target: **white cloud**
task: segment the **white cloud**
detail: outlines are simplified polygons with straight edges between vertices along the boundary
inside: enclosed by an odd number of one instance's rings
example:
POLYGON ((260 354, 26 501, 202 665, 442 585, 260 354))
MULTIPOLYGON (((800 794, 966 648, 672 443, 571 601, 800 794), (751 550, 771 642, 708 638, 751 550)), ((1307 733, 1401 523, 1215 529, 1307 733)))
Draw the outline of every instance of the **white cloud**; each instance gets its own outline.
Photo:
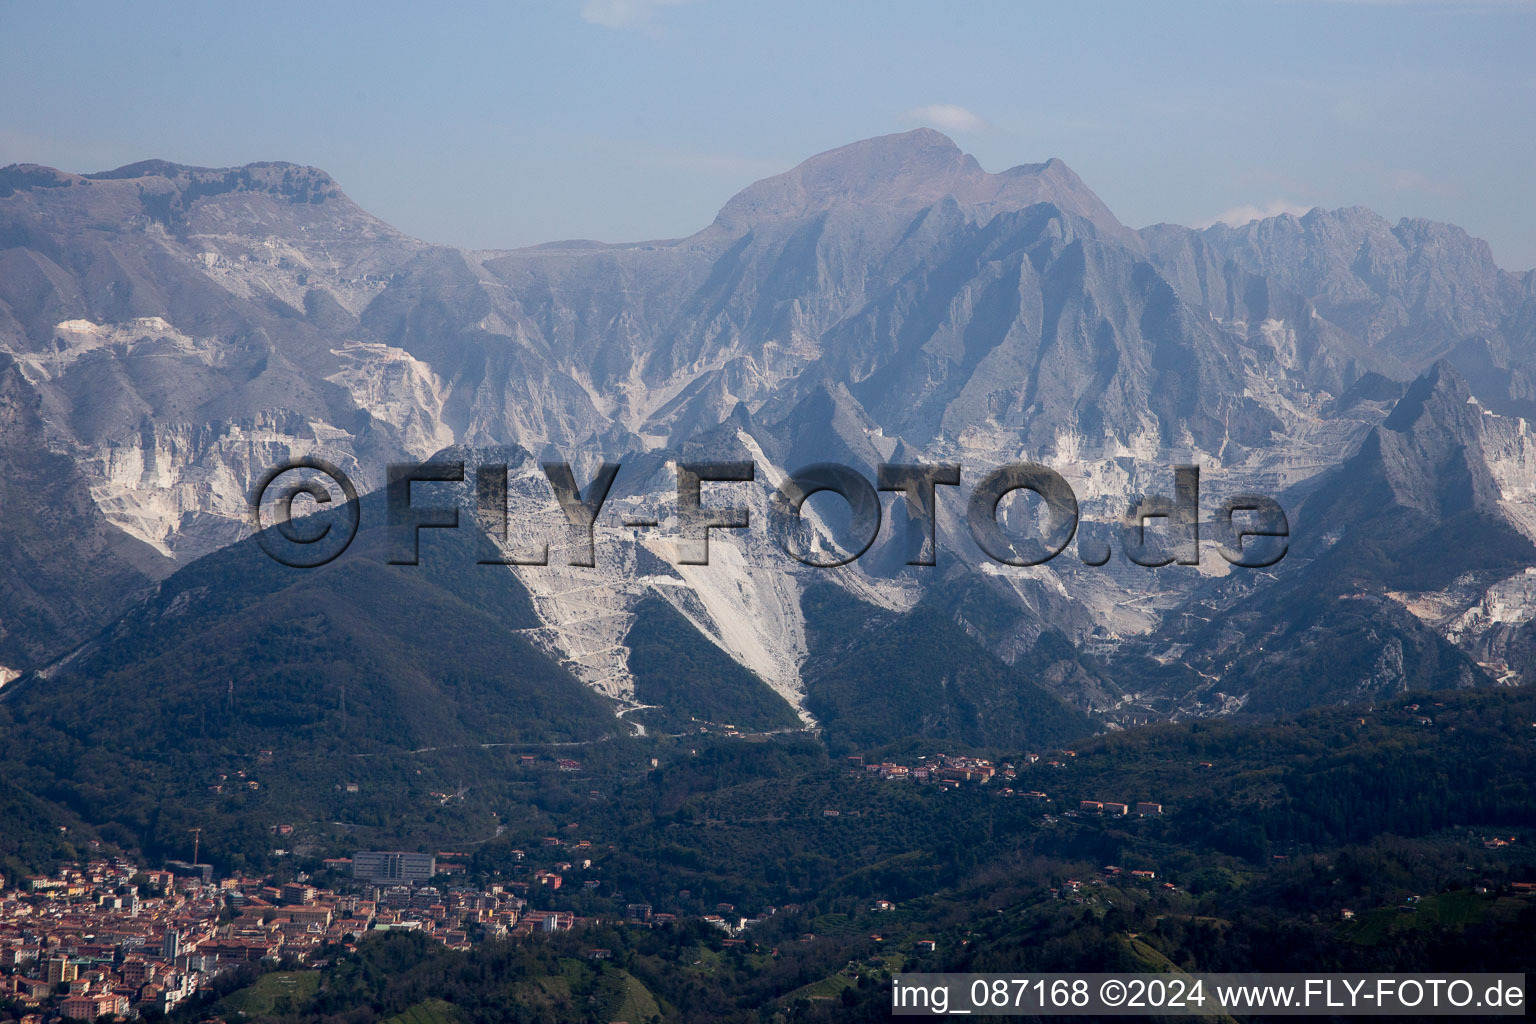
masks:
POLYGON ((972 111, 958 105, 941 103, 915 107, 903 113, 903 119, 910 123, 929 125, 947 131, 974 133, 986 131, 989 126, 986 121, 972 111))
POLYGON ((1305 215, 1312 207, 1288 202, 1283 200, 1272 200, 1262 205, 1246 204, 1232 208, 1209 220, 1196 224, 1195 227, 1202 229, 1221 223, 1236 227, 1244 225, 1252 221, 1266 219, 1287 214, 1298 217, 1305 215))
POLYGON ((581 18, 588 23, 610 28, 646 30, 652 28, 657 12, 662 8, 678 6, 690 0, 583 0, 580 9, 581 18))

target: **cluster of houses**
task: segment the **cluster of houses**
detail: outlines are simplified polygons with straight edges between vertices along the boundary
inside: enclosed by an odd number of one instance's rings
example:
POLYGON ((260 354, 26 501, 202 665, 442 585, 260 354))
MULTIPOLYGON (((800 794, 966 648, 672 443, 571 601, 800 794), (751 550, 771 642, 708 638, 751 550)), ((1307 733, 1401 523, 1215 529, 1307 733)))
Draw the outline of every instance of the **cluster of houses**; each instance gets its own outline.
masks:
POLYGON ((722 902, 716 905, 716 913, 704 915, 702 919, 705 923, 717 928, 731 936, 739 936, 768 917, 774 916, 778 909, 774 907, 767 907, 761 916, 756 918, 739 915, 732 904, 722 902))
MULTIPOLYGON (((965 783, 985 784, 997 780, 1007 783, 1017 779, 1019 767, 1012 763, 995 764, 988 759, 942 754, 921 756, 913 766, 892 762, 866 762, 861 755, 851 755, 847 759, 852 771, 865 773, 884 780, 908 780, 938 784, 945 787, 957 787, 965 783)), ((1040 755, 1031 753, 1020 758, 1024 766, 1040 762, 1040 755)))
MULTIPOLYGON (((1157 875, 1154 869, 1134 869, 1128 870, 1116 865, 1105 865, 1098 876, 1085 881, 1069 878, 1059 887, 1047 888, 1046 895, 1050 898, 1080 903, 1084 902, 1083 892, 1085 887, 1098 888, 1123 882, 1128 879, 1135 882, 1156 886, 1157 875)), ((1162 882, 1160 889, 1172 893, 1178 888, 1171 882, 1162 882)))
MULTIPOLYGON (((582 763, 578 760, 567 758, 556 758, 556 766, 560 771, 569 772, 578 772, 582 770, 582 763)), ((533 768, 538 766, 541 760, 537 755, 525 754, 519 756, 519 766, 525 768, 533 768)))
POLYGON ((153 1011, 167 1013, 233 965, 287 957, 304 964, 326 945, 351 946, 367 931, 417 931, 450 948, 467 948, 473 934, 498 937, 568 929, 582 923, 569 912, 529 910, 513 884, 447 891, 411 884, 364 887, 363 893, 340 893, 299 881, 276 884, 267 879, 235 876, 214 881, 209 865, 180 864, 176 870, 146 870, 117 857, 67 865, 54 874, 25 877, 9 889, 0 877, 0 1002, 11 1001, 30 1011, 22 1020, 38 1024, 49 1014, 85 1020, 153 1011))
MULTIPOLYGON (((944 754, 923 755, 914 766, 891 762, 866 762, 860 754, 847 757, 850 770, 885 780, 909 780, 936 784, 949 789, 967 783, 986 785, 995 781, 1003 784, 994 792, 1001 797, 1019 797, 1043 802, 1049 799, 1048 793, 1038 789, 1016 790, 1013 786, 1023 768, 1039 765, 1045 768, 1065 768, 1068 762, 1056 759, 1042 761, 1041 754, 1027 753, 1020 756, 1018 764, 1006 762, 997 764, 985 759, 944 754)), ((1080 800, 1077 812, 1066 813, 1153 817, 1163 814, 1163 804, 1153 801, 1127 803, 1114 801, 1080 800)), ((1059 758, 1076 758, 1076 751, 1062 751, 1059 758)), ((823 811, 825 817, 836 817, 840 812, 830 809, 823 811)))
POLYGON ((1133 804, 1113 801, 1103 801, 1084 799, 1079 802, 1079 813, 1126 817, 1132 814, 1142 817, 1160 816, 1163 812, 1163 805, 1157 802, 1147 801, 1138 801, 1133 804))
POLYGON ((67 1017, 87 1019, 151 1009, 167 1013, 230 964, 276 954, 292 934, 329 929, 330 914, 322 921, 299 912, 297 921, 284 915, 258 938, 247 934, 240 916, 231 921, 221 919, 234 896, 270 889, 267 905, 277 909, 285 893, 256 880, 232 879, 213 885, 204 871, 147 871, 118 858, 64 866, 55 875, 24 877, 16 887, 0 890, 0 996, 26 1007, 49 1007, 67 1017))
POLYGON ((232 776, 228 773, 219 773, 214 780, 207 787, 208 792, 215 795, 222 794, 227 787, 233 790, 245 789, 255 791, 260 789, 260 783, 256 780, 248 777, 247 772, 243 770, 238 770, 232 776))
MULTIPOLYGON (((715 912, 702 915, 701 921, 733 937, 741 936, 750 929, 778 912, 778 907, 767 906, 758 918, 741 915, 733 904, 721 902, 715 905, 715 912)), ((655 912, 650 903, 631 903, 626 905, 623 923, 653 927, 672 923, 678 920, 677 915, 669 913, 655 912)), ((726 940, 726 946, 741 945, 740 941, 726 940)), ((692 894, 685 890, 679 894, 680 898, 689 898, 692 894)), ((796 906, 790 909, 797 912, 800 908, 796 906)))
MULTIPOLYGON (((46 1015, 83 1019, 171 1010, 233 965, 283 958, 306 964, 324 947, 351 948, 367 931, 416 931, 450 948, 467 948, 474 939, 527 936, 573 929, 593 922, 570 911, 531 909, 527 898, 532 888, 560 889, 566 873, 590 869, 589 842, 549 837, 543 844, 570 858, 531 872, 525 879, 486 883, 482 888, 438 888, 415 876, 388 883, 359 878, 347 893, 310 884, 308 879, 278 884, 268 879, 237 876, 214 881, 210 865, 175 862, 176 870, 146 870, 117 857, 66 866, 53 875, 28 877, 9 890, 0 876, 0 1002, 13 1001, 30 1011, 25 1024, 41 1024, 46 1015)), ((736 914, 728 903, 703 919, 734 938, 761 920, 736 914)), ((624 923, 654 926, 677 920, 674 914, 654 913, 647 903, 628 904, 624 923)), ((325 867, 345 875, 354 867, 353 858, 334 858, 325 867)), ((427 864, 431 855, 414 855, 427 864)))

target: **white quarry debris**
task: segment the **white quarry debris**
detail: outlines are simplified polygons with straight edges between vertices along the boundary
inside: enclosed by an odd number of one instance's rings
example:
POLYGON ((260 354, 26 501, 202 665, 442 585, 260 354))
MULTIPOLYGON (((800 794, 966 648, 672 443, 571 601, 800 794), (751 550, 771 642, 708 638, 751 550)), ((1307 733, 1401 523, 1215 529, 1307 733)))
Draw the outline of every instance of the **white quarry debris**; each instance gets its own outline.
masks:
POLYGON ((396 427, 407 450, 417 457, 424 459, 457 441, 453 431, 443 420, 442 412, 447 390, 430 366, 401 349, 382 344, 349 340, 340 348, 331 350, 345 365, 326 379, 345 387, 359 408, 367 409, 371 415, 396 427))
MULTIPOLYGON (((385 286, 388 278, 367 260, 353 261, 344 257, 346 247, 333 238, 330 247, 322 237, 301 237, 302 246, 273 235, 257 237, 239 230, 250 225, 236 222, 218 225, 235 230, 191 235, 189 242, 204 247, 191 257, 207 278, 238 297, 252 300, 272 296, 297 309, 304 309, 304 297, 311 288, 323 283, 324 289, 344 309, 356 316, 385 286)), ((221 221, 216 207, 205 207, 200 214, 221 221)))
POLYGON ((1536 566, 1497 582, 1489 587, 1474 605, 1449 621, 1445 628, 1446 636, 1454 642, 1462 642, 1485 635, 1492 628, 1502 625, 1521 625, 1536 618, 1536 566))
MULTIPOLYGON (((1469 573, 1441 591, 1388 594, 1413 614, 1442 633, 1448 640, 1466 650, 1496 675, 1507 672, 1506 646, 1516 628, 1536 619, 1536 565, 1482 588, 1469 573)), ((1536 541, 1536 439, 1524 418, 1498 416, 1485 409, 1480 435, 1484 457, 1500 490, 1500 507, 1511 524, 1536 541)))
POLYGON ((263 423, 247 427, 227 423, 222 430, 199 430, 183 425, 158 426, 118 442, 98 446, 83 456, 80 464, 90 482, 92 497, 111 523, 183 564, 237 540, 249 532, 247 498, 260 476, 275 464, 299 455, 315 455, 341 466, 362 486, 371 476, 360 471, 347 434, 334 430, 332 437, 348 439, 344 445, 323 437, 290 435, 263 423))
POLYGON ((114 350, 125 356, 144 351, 173 352, 181 359, 189 359, 211 366, 221 357, 218 339, 197 339, 182 333, 160 316, 133 319, 120 323, 99 323, 83 319, 64 320, 55 325, 51 344, 40 350, 21 349, 11 352, 29 381, 35 384, 57 379, 88 354, 105 349, 114 350))
POLYGON ((681 578, 708 617, 706 622, 679 605, 673 594, 673 606, 684 612, 705 635, 782 696, 809 722, 803 708, 804 688, 799 671, 806 654, 804 622, 799 603, 799 588, 794 574, 777 565, 764 565, 746 557, 740 539, 722 537, 711 540, 709 566, 677 566, 681 578))
POLYGON ((1500 505, 1513 524, 1531 539, 1536 540, 1536 435, 1524 418, 1489 415, 1485 409, 1481 432, 1484 456, 1500 490, 1500 505))

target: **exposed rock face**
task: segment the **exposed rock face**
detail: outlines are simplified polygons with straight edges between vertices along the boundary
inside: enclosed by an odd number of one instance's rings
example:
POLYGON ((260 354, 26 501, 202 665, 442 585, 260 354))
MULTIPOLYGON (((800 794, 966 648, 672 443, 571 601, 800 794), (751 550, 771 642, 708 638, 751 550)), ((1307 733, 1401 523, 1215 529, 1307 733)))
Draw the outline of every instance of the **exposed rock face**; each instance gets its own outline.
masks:
MULTIPOLYGON (((627 642, 641 603, 658 599, 806 716, 806 661, 820 656, 804 613, 807 588, 823 582, 889 616, 941 608, 961 633, 1078 707, 1126 718, 1331 700, 1431 679, 1524 679, 1533 607, 1520 562, 1536 532, 1536 448, 1523 418, 1536 412, 1536 279, 1498 270, 1484 244, 1449 226, 1343 209, 1198 231, 1165 225, 1131 232, 1057 159, 990 175, 939 133, 922 130, 844 146, 743 190, 704 231, 685 239, 626 245, 561 243, 507 252, 464 252, 407 239, 353 205, 323 172, 279 163, 210 171, 152 161, 89 177, 26 166, 0 169, 0 346, 9 419, 1 455, 13 465, 49 458, 58 493, 27 508, 70 508, 86 540, 40 546, 7 515, 4 591, 32 613, 7 615, 0 663, 24 669, 66 652, 153 579, 246 535, 246 495, 265 468, 291 455, 323 455, 373 491, 391 462, 499 449, 510 464, 511 549, 543 531, 557 542, 549 566, 515 568, 542 624, 529 635, 589 686, 629 707, 636 703, 627 642), (1140 493, 1171 493, 1173 464, 1200 464, 1205 509, 1233 492, 1273 493, 1292 514, 1293 555, 1274 572, 1232 571, 1208 544, 1199 565, 1150 570, 1127 562, 1113 533, 1109 564, 1085 566, 1074 547, 1046 567, 1002 568, 977 550, 962 516, 970 487, 993 466, 1023 458, 1051 464, 1073 484, 1086 524, 1114 524, 1140 493), (940 490, 937 568, 907 568, 900 513, 859 563, 835 571, 803 568, 774 547, 765 526, 768 489, 788 471, 819 460, 872 469, 883 461, 960 462, 963 487, 940 490), (753 529, 715 533, 710 567, 675 564, 673 462, 681 457, 753 459, 758 479, 725 491, 752 506, 753 529), (600 521, 596 568, 563 566, 562 523, 537 459, 568 458, 583 485, 605 459, 625 465, 600 521), (1266 687, 1266 629, 1350 652, 1315 685, 1266 687), (1410 572, 1406 549, 1367 559, 1340 539, 1381 533, 1427 541, 1472 527, 1486 556, 1456 548, 1410 572), (65 573, 40 588, 26 567, 52 557, 99 563, 110 586, 65 573), (1358 630, 1324 622, 1341 600, 1360 613, 1358 630), (623 515, 661 519, 657 529, 620 529, 623 515)), ((1001 510, 1009 529, 1030 529, 1030 504, 1012 499, 1001 510)))

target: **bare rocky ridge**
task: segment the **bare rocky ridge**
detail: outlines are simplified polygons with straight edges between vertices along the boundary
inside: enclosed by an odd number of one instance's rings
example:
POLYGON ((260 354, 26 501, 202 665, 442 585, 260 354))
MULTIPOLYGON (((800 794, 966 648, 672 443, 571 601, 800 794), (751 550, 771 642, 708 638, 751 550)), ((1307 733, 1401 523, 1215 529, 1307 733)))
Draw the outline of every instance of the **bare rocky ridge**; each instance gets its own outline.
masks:
MULTIPOLYGON (((507 252, 465 252, 410 240, 354 206, 322 171, 277 163, 210 171, 152 161, 89 177, 25 166, 0 169, 0 350, 15 366, 9 394, 37 408, 36 428, 6 434, 7 454, 47 452, 78 477, 100 545, 147 554, 92 587, 97 607, 123 610, 147 582, 246 535, 245 495, 264 468, 290 455, 321 454, 375 490, 389 461, 517 445, 511 498, 518 543, 561 526, 536 459, 569 458, 583 484, 604 459, 626 464, 599 525, 598 566, 516 568, 543 625, 530 636, 589 686, 629 707, 636 703, 625 641, 641 602, 658 598, 807 717, 805 592, 820 582, 895 616, 933 606, 1007 664, 1039 664, 1040 685, 1108 719, 1336 700, 1355 692, 1356 677, 1263 695, 1266 673, 1229 653, 1300 614, 1286 596, 1339 560, 1333 532, 1303 511, 1336 492, 1346 527, 1381 511, 1346 501, 1374 456, 1394 508, 1417 509, 1462 495, 1500 537, 1500 566, 1390 584, 1370 565, 1353 585, 1383 607, 1369 626, 1340 637, 1390 688, 1419 678, 1524 681, 1535 609, 1517 561, 1536 530, 1536 453, 1525 419, 1536 407, 1536 281, 1494 267, 1486 246, 1454 227, 1342 209, 1198 231, 1166 225, 1131 232, 1058 159, 989 175, 943 136, 926 129, 845 146, 743 190, 704 231, 685 239, 624 245, 560 243, 507 252), (1104 567, 1084 566, 1072 550, 1045 567, 1006 569, 982 556, 961 519, 968 487, 994 466, 1026 457, 1048 463, 1071 481, 1087 521, 1114 523, 1139 493, 1171 493, 1174 464, 1199 463, 1206 509, 1233 492, 1273 493, 1292 514, 1296 553, 1275 572, 1232 571, 1208 544, 1199 565, 1147 570, 1115 554, 1104 567), (941 495, 937 569, 904 568, 895 524, 859 565, 829 572, 798 567, 772 545, 763 522, 768 487, 786 471, 822 459, 862 467, 893 460, 961 462, 965 487, 941 495), (717 533, 710 567, 676 566, 670 540, 674 460, 684 454, 756 460, 752 531, 717 533), (1238 631, 1216 611, 1242 601, 1256 609, 1238 631), (621 514, 660 517, 655 531, 620 529, 621 514), (1427 394, 1459 417, 1415 413, 1427 394)), ((0 662, 26 669, 65 652, 101 620, 73 612, 81 586, 64 582, 33 621, 7 613, 0 662)), ((1026 502, 1004 506, 1011 527, 1026 527, 1026 502)), ((7 560, 8 592, 20 593, 20 562, 7 560)))

